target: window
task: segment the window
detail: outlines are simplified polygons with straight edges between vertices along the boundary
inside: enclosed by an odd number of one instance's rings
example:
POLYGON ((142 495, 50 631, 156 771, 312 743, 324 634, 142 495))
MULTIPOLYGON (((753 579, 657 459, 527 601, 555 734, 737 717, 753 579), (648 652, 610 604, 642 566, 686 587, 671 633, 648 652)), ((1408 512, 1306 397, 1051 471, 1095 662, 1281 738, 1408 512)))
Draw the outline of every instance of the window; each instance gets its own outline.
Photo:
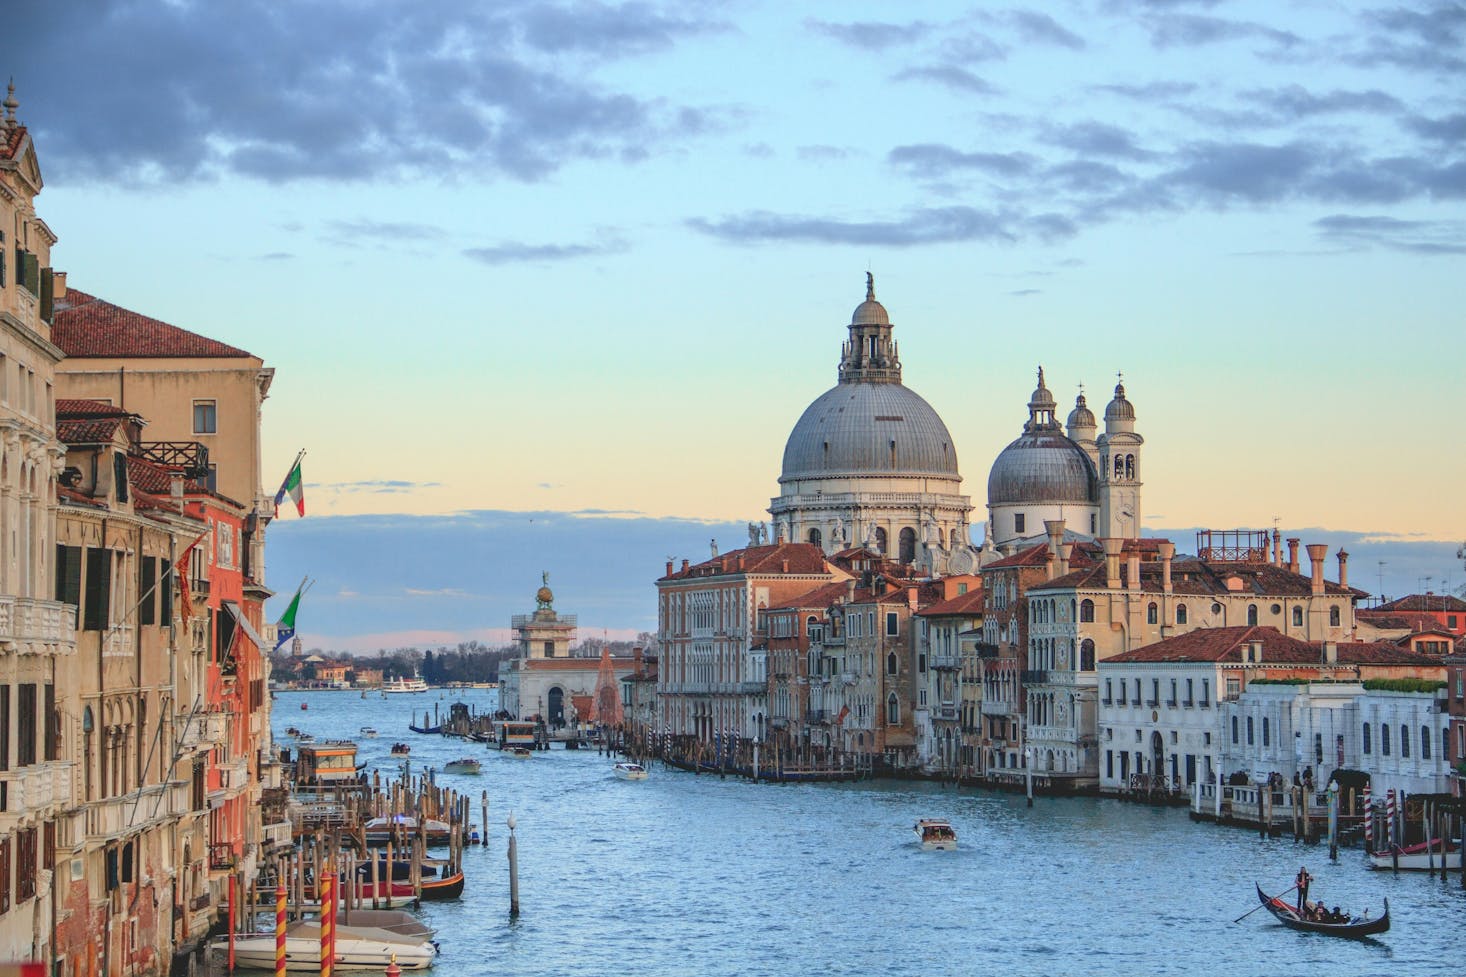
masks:
POLYGON ((1134 681, 1133 691, 1134 689, 1133 704, 1136 706, 1140 706, 1142 702, 1141 689, 1141 680, 1137 678, 1134 681))
POLYGON ((1256 605, 1250 604, 1247 609, 1247 625, 1253 627, 1258 626, 1258 610, 1256 605))
POLYGON ((818 546, 822 545, 822 536, 821 531, 817 528, 812 528, 808 531, 807 538, 808 543, 818 546))
POLYGON ((1246 721, 1247 737, 1247 745, 1254 745, 1254 718, 1249 716, 1246 721))
POLYGON ((1112 703, 1112 681, 1110 678, 1106 678, 1105 683, 1105 694, 1103 704, 1108 705, 1112 703))
POLYGON ((193 434, 217 434, 217 405, 215 400, 194 400, 193 405, 193 434))
POLYGON ((1268 717, 1263 717, 1261 726, 1262 730, 1262 745, 1267 748, 1270 744, 1270 723, 1268 717))
POLYGON ((1400 756, 1403 758, 1409 758, 1410 754, 1410 739, 1408 727, 1402 724, 1400 731, 1400 756))
POLYGON ((1186 696, 1183 704, 1187 707, 1193 706, 1194 697, 1193 695, 1194 685, 1194 679, 1188 678, 1186 681, 1186 696))
POLYGON ((17 903, 33 898, 36 894, 37 870, 37 828, 31 827, 17 832, 15 849, 16 855, 15 877, 16 889, 15 894, 17 903))
POLYGON ((109 623, 109 606, 111 590, 111 551, 104 548, 88 547, 86 551, 86 571, 83 616, 83 630, 105 631, 109 623))
POLYGON ((1321 733, 1316 733, 1314 737, 1314 742, 1315 764, 1323 764, 1323 738, 1321 733))
POLYGON ((1296 627, 1301 627, 1303 624, 1303 611, 1301 606, 1295 606, 1292 609, 1292 625, 1296 627))
POLYGON ((1421 726, 1421 758, 1426 760, 1431 759, 1431 740, 1429 726, 1421 726))
POLYGON ((1178 693, 1178 680, 1171 678, 1170 685, 1170 695, 1167 704, 1171 707, 1175 707, 1177 703, 1178 693))
POLYGON ((900 721, 900 713, 899 700, 894 692, 888 696, 886 706, 886 720, 888 725, 897 725, 900 721))
POLYGON ((0 840, 0 914, 7 913, 10 908, 10 898, 11 892, 9 882, 11 875, 11 842, 8 836, 0 840))
POLYGON ((1231 719, 1231 735, 1232 743, 1236 746, 1239 742, 1239 722, 1238 717, 1234 716, 1231 719))
POLYGON ((1208 707, 1210 698, 1209 679, 1202 679, 1202 687, 1201 698, 1199 704, 1202 707, 1208 707))
POLYGON ((1457 628, 1458 624, 1458 619, 1457 615, 1447 615, 1447 627, 1453 630, 1457 628))
POLYGON ((0 770, 10 770, 10 739, 11 701, 9 685, 0 685, 0 770))
POLYGON ((1080 644, 1080 657, 1079 666, 1082 671, 1093 671, 1095 667, 1095 649, 1094 642, 1090 639, 1085 638, 1080 644))
POLYGON ((1179 625, 1183 625, 1187 623, 1187 608, 1185 604, 1178 604, 1176 608, 1176 623, 1179 625))
POLYGON ((893 676, 897 675, 899 671, 899 662, 896 654, 893 652, 887 656, 887 674, 893 676))
POLYGON ((17 686, 17 766, 26 766, 36 763, 37 719, 37 686, 33 683, 24 683, 17 686))
POLYGON ((1339 627, 1341 622, 1340 608, 1336 605, 1330 608, 1329 621, 1331 627, 1339 627))
POLYGON ((60 716, 56 707, 55 690, 54 684, 43 685, 43 698, 42 702, 44 731, 42 754, 44 760, 51 761, 60 759, 60 716))
POLYGON ((138 619, 140 625, 152 625, 156 623, 157 614, 156 595, 157 571, 157 558, 150 556, 144 556, 141 561, 140 570, 140 598, 138 606, 138 619))
POLYGON ((1092 623, 1094 620, 1094 604, 1092 600, 1088 599, 1084 599, 1079 606, 1079 619, 1081 623, 1092 623))
POLYGON ((1382 722, 1380 730, 1380 752, 1381 756, 1389 756, 1391 752, 1390 747, 1390 727, 1386 724, 1382 722))
POLYGON ((74 624, 81 602, 81 565, 82 547, 58 545, 55 570, 56 578, 55 599, 60 602, 71 605, 74 624))
POLYGON ((1365 756, 1371 754, 1371 725, 1367 722, 1362 725, 1362 741, 1361 739, 1362 752, 1365 756))
POLYGON ((1154 707, 1159 702, 1160 698, 1159 692, 1160 688, 1159 679, 1152 679, 1152 695, 1147 705, 1154 707))
POLYGON ((1152 601, 1147 607, 1147 623, 1153 625, 1158 623, 1158 605, 1152 601))
POLYGON ((1025 533, 1025 514, 1019 513, 1014 515, 1014 527, 1015 533, 1020 534, 1025 533))
POLYGON ((897 612, 887 612, 886 617, 886 635, 894 637, 899 635, 899 618, 897 612))

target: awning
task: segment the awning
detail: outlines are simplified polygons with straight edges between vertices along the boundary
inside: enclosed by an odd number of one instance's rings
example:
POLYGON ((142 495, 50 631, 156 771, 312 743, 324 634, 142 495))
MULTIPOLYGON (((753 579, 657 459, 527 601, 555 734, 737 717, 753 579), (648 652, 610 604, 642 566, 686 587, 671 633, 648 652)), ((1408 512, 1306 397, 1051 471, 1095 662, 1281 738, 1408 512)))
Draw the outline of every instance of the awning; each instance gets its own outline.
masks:
POLYGON ((232 615, 240 627, 261 652, 265 651, 267 647, 265 640, 258 634, 243 613, 239 605, 235 601, 223 600, 223 605, 232 615))

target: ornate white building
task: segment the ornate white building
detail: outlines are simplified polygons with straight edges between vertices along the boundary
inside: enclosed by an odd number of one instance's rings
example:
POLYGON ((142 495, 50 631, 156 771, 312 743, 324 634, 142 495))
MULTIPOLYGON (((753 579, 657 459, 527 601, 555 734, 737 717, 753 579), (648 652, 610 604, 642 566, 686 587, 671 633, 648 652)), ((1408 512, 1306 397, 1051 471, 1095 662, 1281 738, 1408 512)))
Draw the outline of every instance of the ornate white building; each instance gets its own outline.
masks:
POLYGON ((934 574, 969 572, 977 565, 969 534, 970 498, 962 494, 955 447, 943 420, 925 400, 901 383, 901 366, 887 311, 875 298, 872 279, 868 273, 866 299, 854 310, 838 371, 838 383, 808 406, 787 440, 780 479, 781 493, 769 506, 776 541, 814 543, 830 554, 860 544, 934 574))

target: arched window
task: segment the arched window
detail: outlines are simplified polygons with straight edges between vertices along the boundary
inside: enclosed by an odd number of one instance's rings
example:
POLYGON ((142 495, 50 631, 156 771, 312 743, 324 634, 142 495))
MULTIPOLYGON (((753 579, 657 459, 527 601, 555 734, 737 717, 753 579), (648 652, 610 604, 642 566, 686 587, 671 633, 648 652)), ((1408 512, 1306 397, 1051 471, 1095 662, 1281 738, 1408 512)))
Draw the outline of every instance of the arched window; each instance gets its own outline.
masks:
POLYGON ((914 562, 916 554, 916 531, 909 526, 901 530, 899 536, 899 561, 908 564, 914 562))
POLYGON ((1239 722, 1238 717, 1234 715, 1231 718, 1231 740, 1234 745, 1239 744, 1239 722))
POLYGON ((1079 609, 1079 621, 1085 623, 1092 623, 1094 620, 1094 604, 1092 600, 1088 599, 1084 599, 1080 604, 1079 609))
POLYGON ((1247 736, 1247 745, 1254 745, 1254 719, 1250 715, 1246 720, 1247 736))
POLYGON ((1185 604, 1178 604, 1176 608, 1176 623, 1179 625, 1183 625, 1187 623, 1187 608, 1185 604))
POLYGON ((1249 604, 1247 610, 1247 626, 1254 627, 1258 625, 1258 610, 1255 604, 1249 604))
POLYGON ((1095 646, 1093 640, 1085 638, 1080 644, 1080 669, 1083 671, 1093 671, 1095 667, 1095 646))
POLYGON ((1127 480, 1132 480, 1136 477, 1135 470, 1135 459, 1134 455, 1127 454, 1125 457, 1125 476, 1127 480))
POLYGON ((1270 723, 1268 717, 1262 717, 1262 744, 1265 748, 1270 745, 1270 723))
POLYGON ((896 654, 893 652, 888 654, 887 663, 887 674, 893 676, 898 674, 899 670, 899 662, 896 654))
POLYGON ((875 529, 875 539, 877 551, 882 554, 886 554, 888 541, 886 530, 880 526, 875 529))
POLYGON ((821 531, 817 528, 810 528, 807 537, 809 543, 818 546, 822 546, 822 536, 821 531))
POLYGON ((1382 756, 1390 756, 1390 727, 1382 722, 1380 732, 1380 748, 1382 756))
POLYGON ((1431 740, 1429 726, 1421 726, 1421 758, 1426 760, 1431 759, 1431 740))
POLYGON ((1147 608, 1147 623, 1153 625, 1158 623, 1158 605, 1152 601, 1147 608))
POLYGON ((897 725, 900 721, 900 710, 898 696, 893 692, 888 695, 886 706, 886 720, 888 725, 897 725))
POLYGON ((1400 731, 1400 754, 1402 758, 1408 758, 1410 755, 1410 739, 1408 726, 1402 724, 1400 731))
POLYGON ((1340 608, 1336 605, 1330 608, 1329 621, 1331 627, 1339 627, 1341 622, 1340 608))
POLYGON ((1303 610, 1301 606, 1294 606, 1292 609, 1292 625, 1296 627, 1301 627, 1303 624, 1303 610))
POLYGON ((1362 725, 1362 753, 1368 756, 1371 752, 1371 725, 1367 722, 1362 725))

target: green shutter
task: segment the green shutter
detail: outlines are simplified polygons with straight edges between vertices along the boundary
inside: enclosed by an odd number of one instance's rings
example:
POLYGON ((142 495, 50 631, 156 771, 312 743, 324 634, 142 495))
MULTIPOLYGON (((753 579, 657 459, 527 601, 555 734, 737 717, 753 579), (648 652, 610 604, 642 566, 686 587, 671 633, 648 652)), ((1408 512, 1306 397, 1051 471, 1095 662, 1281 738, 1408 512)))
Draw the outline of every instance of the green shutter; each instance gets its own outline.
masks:
POLYGON ((81 602, 81 575, 82 548, 57 544, 55 600, 71 606, 74 623, 76 621, 81 602))
POLYGON ((111 553, 108 549, 88 547, 86 554, 85 598, 83 612, 83 626, 85 630, 105 631, 109 624, 111 568, 111 553))
POLYGON ((21 262, 17 270, 17 277, 21 284, 34 296, 39 296, 40 289, 39 260, 36 254, 28 252, 21 252, 21 262))
POLYGON ((139 606, 139 625, 152 625, 156 623, 156 584, 157 558, 148 556, 141 560, 141 577, 140 584, 141 600, 139 606))
POLYGON ((40 318, 48 323, 52 321, 54 308, 54 285, 53 270, 49 267, 41 269, 40 278, 40 318))

